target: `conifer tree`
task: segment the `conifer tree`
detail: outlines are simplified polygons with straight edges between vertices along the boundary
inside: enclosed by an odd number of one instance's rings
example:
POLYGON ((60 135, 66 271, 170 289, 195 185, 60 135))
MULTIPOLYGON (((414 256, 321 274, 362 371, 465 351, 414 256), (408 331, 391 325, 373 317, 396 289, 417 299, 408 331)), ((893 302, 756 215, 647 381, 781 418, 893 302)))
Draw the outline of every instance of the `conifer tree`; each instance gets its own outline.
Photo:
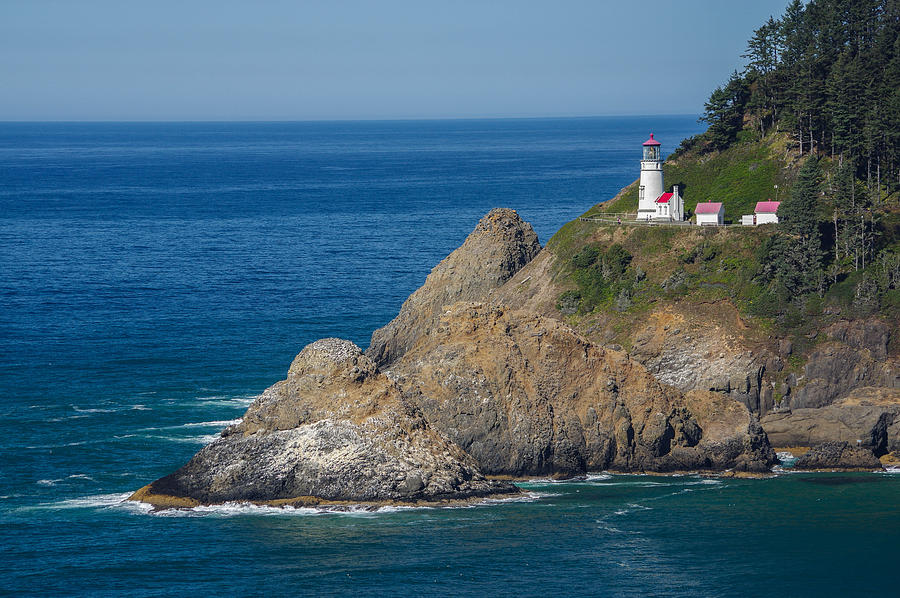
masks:
POLYGON ((775 239, 770 256, 774 271, 776 287, 785 300, 819 290, 819 283, 822 278, 822 250, 818 216, 818 199, 821 175, 818 159, 812 155, 804 164, 800 171, 790 196, 779 208, 779 231, 775 239))

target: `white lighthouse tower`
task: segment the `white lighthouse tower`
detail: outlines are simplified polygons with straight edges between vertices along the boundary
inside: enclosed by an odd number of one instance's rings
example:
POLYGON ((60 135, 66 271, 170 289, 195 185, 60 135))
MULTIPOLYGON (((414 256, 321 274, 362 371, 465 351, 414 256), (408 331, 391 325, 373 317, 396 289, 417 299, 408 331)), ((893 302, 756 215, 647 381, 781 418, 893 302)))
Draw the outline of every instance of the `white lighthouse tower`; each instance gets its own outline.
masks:
POLYGON ((664 193, 664 184, 660 146, 651 132, 649 139, 643 143, 637 219, 676 222, 682 222, 684 213, 683 202, 678 185, 674 186, 672 192, 664 193))
POLYGON ((662 163, 660 151, 660 144, 651 133, 649 139, 643 143, 643 153, 641 163, 641 167, 638 210, 637 219, 642 220, 649 220, 654 218, 657 214, 656 200, 663 194, 663 178, 662 163))

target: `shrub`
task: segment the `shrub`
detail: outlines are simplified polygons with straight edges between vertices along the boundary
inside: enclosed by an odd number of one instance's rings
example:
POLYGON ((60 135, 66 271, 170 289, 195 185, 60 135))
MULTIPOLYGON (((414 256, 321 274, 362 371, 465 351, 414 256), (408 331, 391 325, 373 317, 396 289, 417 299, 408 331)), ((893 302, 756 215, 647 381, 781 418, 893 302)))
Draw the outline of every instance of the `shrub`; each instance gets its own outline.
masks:
POLYGON ((591 244, 586 246, 572 258, 572 266, 576 269, 588 268, 595 263, 601 252, 600 248, 598 244, 591 244))

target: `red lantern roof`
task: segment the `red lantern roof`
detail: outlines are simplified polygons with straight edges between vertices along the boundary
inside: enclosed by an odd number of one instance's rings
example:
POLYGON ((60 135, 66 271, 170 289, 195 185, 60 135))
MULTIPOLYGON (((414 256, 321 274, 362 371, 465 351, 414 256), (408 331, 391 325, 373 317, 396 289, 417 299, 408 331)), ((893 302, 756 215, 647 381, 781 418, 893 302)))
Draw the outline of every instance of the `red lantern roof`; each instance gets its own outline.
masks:
POLYGON ((657 141, 654 138, 653 134, 651 133, 649 139, 643 143, 643 146, 660 146, 661 144, 657 141))

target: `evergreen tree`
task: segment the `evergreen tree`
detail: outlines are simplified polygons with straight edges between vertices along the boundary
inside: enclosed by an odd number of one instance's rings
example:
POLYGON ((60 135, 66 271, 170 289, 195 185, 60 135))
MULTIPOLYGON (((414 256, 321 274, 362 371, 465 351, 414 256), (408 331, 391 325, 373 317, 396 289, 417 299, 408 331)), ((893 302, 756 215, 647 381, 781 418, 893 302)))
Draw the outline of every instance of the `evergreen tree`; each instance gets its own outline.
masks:
POLYGON ((812 156, 803 164, 789 198, 783 202, 779 208, 779 231, 774 241, 770 255, 776 287, 783 299, 788 299, 819 290, 822 277, 822 257, 821 234, 819 230, 818 203, 821 175, 821 171, 818 159, 812 156))
POLYGON ((745 80, 735 71, 725 86, 716 88, 705 105, 704 115, 700 118, 700 122, 706 122, 710 125, 706 135, 713 149, 721 149, 727 147, 734 139, 742 127, 744 109, 749 95, 745 80))

